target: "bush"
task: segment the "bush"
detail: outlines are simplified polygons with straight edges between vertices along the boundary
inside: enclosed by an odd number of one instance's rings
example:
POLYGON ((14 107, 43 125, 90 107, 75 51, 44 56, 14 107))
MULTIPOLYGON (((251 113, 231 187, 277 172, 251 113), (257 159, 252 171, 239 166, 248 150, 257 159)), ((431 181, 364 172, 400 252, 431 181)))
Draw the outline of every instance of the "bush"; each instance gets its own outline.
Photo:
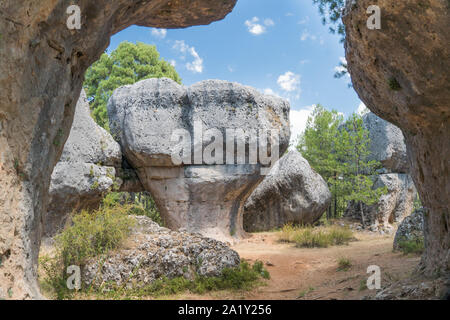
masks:
POLYGON ((402 254, 422 254, 424 250, 424 241, 423 237, 412 240, 407 240, 399 241, 398 246, 398 250, 400 251, 404 253, 402 254))
POLYGON ((72 295, 66 286, 66 271, 68 266, 73 265, 82 266, 91 258, 104 254, 118 247, 122 241, 129 235, 134 222, 128 215, 130 208, 128 205, 122 206, 118 206, 112 207, 102 207, 101 209, 91 212, 85 210, 74 216, 71 225, 55 237, 55 253, 54 257, 46 256, 41 257, 39 262, 44 274, 44 278, 42 282, 44 290, 52 292, 58 299, 62 299, 72 295))
POLYGON ((351 263, 350 259, 343 257, 342 257, 338 259, 338 271, 347 271, 352 267, 352 263, 351 263))
POLYGON ((246 262, 242 262, 239 267, 224 269, 221 276, 217 277, 205 277, 196 275, 193 281, 182 277, 178 277, 172 278, 162 277, 154 281, 150 284, 139 288, 134 288, 128 289, 126 285, 118 286, 115 284, 106 284, 95 291, 92 289, 85 293, 92 294, 97 298, 104 299, 134 299, 144 297, 157 297, 178 294, 188 291, 197 294, 203 294, 210 291, 227 290, 249 290, 261 283, 261 279, 266 279, 270 278, 269 273, 263 267, 262 262, 257 261, 252 266, 246 262))
POLYGON ((348 243, 353 237, 352 231, 348 228, 336 226, 326 226, 313 228, 312 226, 296 227, 291 225, 287 225, 283 227, 279 237, 279 240, 283 242, 288 242, 295 243, 299 247, 309 247, 307 248, 317 247, 324 248, 333 245, 343 245, 348 243))
POLYGON ((141 216, 146 216, 161 226, 164 226, 162 218, 154 200, 150 194, 146 192, 138 193, 133 194, 124 192, 111 192, 105 196, 102 202, 102 207, 114 207, 118 205, 129 204, 129 214, 141 216))

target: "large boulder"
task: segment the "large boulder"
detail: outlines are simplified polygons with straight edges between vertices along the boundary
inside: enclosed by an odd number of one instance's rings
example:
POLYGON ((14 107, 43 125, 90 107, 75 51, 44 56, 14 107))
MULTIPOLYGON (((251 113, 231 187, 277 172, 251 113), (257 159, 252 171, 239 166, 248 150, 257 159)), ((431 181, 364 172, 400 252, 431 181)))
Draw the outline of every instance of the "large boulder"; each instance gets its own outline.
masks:
POLYGON ((368 160, 375 160, 380 162, 384 168, 390 172, 403 173, 409 173, 409 164, 406 151, 406 147, 403 134, 399 128, 392 124, 382 119, 373 113, 369 112, 363 116, 363 121, 364 127, 369 131, 370 145, 370 152, 368 160))
POLYGON ((104 260, 92 259, 83 267, 82 274, 83 281, 87 286, 92 284, 97 287, 106 284, 125 285, 129 287, 145 286, 162 277, 172 278, 181 276, 193 280, 197 275, 209 277, 221 275, 224 269, 238 267, 240 263, 239 255, 223 243, 200 235, 173 231, 159 226, 150 219, 144 216, 135 216, 136 225, 123 247, 110 253, 104 260))
POLYGON ((362 204, 363 214, 362 216, 359 203, 350 202, 344 214, 345 217, 355 219, 364 224, 364 227, 374 231, 381 231, 389 233, 393 231, 396 224, 403 220, 406 216, 410 215, 413 210, 413 205, 417 194, 414 184, 410 175, 406 174, 400 174, 393 173, 389 174, 383 174, 375 176, 375 180, 373 186, 374 189, 386 187, 387 193, 381 196, 379 200, 376 204, 369 206, 362 204))
POLYGON ((122 173, 121 167, 122 163, 122 154, 119 145, 106 130, 97 125, 90 115, 89 103, 83 90, 78 101, 75 112, 74 120, 69 137, 66 143, 60 160, 55 167, 52 176, 49 193, 50 198, 48 210, 44 220, 44 235, 50 237, 62 229, 71 213, 85 209, 97 209, 105 193, 112 190, 119 190, 122 184, 122 180, 118 175, 122 173))
POLYGON ((43 215, 47 210, 49 186, 52 172, 59 159, 72 124, 75 108, 82 86, 86 69, 99 58, 109 45, 110 36, 134 24, 142 26, 166 28, 177 28, 210 23, 224 18, 234 7, 236 0, 193 0, 183 1, 161 0, 144 1, 126 0, 79 0, 75 2, 63 0, 18 1, 6 0, 1 2, 0 22, 0 186, 0 258, 2 262, 0 269, 0 291, 9 293, 6 298, 41 298, 37 281, 37 264, 43 225, 43 215), (82 29, 72 29, 74 20, 79 15, 82 29), (79 6, 74 11, 71 5, 79 6))
POLYGON ((307 224, 311 224, 318 220, 327 209, 331 201, 331 194, 326 183, 322 177, 311 168, 309 164, 301 155, 298 151, 292 150, 283 156, 271 170, 260 185, 254 191, 245 204, 244 215, 244 229, 249 232, 264 231, 280 227, 288 223, 307 224))
POLYGON ((449 156, 450 152, 450 85, 450 58, 450 33, 448 29, 450 18, 450 6, 448 0, 420 0, 398 1, 381 0, 376 2, 369 0, 347 0, 344 13, 346 58, 353 85, 359 96, 368 108, 376 114, 399 127, 404 134, 412 176, 420 194, 420 198, 427 212, 424 224, 428 226, 429 234, 421 264, 426 275, 450 274, 450 184, 449 156), (381 9, 381 29, 375 30, 367 28, 368 15, 366 10, 375 3, 381 9))
POLYGON ((135 169, 146 190, 152 194, 167 226, 175 230, 182 228, 221 240, 237 239, 245 235, 242 226, 242 214, 244 202, 268 170, 267 166, 278 160, 275 153, 282 154, 287 149, 290 135, 289 126, 289 104, 280 98, 263 95, 254 89, 239 84, 216 80, 203 81, 186 88, 169 79, 147 79, 115 90, 108 103, 111 132, 121 145, 126 158, 135 169), (266 152, 264 135, 269 129, 275 136, 268 147, 271 151, 269 164, 263 156, 266 152), (185 149, 179 151, 180 145, 185 149))
POLYGON ((424 212, 423 207, 415 210, 412 214, 406 217, 400 224, 396 232, 393 245, 393 250, 399 250, 400 246, 403 241, 414 241, 419 242, 424 241, 424 230, 423 226, 424 212))

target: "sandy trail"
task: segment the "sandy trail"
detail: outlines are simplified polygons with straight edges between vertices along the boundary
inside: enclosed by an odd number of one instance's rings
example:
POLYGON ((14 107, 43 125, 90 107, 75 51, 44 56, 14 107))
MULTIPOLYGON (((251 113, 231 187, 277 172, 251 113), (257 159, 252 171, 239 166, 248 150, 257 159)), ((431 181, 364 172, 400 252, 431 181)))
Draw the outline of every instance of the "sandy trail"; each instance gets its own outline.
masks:
POLYGON ((378 265, 381 270, 381 285, 409 277, 421 258, 417 256, 407 256, 392 251, 393 236, 385 236, 366 233, 355 233, 356 240, 345 246, 335 246, 327 248, 297 248, 292 244, 278 243, 277 238, 277 232, 252 234, 251 238, 242 241, 232 247, 240 254, 242 259, 253 262, 259 260, 264 262, 271 276, 266 285, 248 292, 217 292, 202 296, 189 294, 185 294, 176 298, 183 299, 304 299, 310 300, 333 299, 360 299, 365 296, 372 296, 376 295, 376 290, 369 290, 363 286, 370 275, 366 273, 368 265, 378 265), (351 260, 352 266, 348 271, 338 271, 338 260, 341 256, 351 260))

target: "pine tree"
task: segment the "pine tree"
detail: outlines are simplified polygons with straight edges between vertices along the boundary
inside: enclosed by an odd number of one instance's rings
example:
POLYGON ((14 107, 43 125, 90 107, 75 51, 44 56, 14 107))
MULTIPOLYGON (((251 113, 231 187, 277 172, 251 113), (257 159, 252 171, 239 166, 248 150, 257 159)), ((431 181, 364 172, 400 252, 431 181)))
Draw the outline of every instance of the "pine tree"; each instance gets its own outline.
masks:
POLYGON ((84 84, 90 104, 94 120, 101 126, 109 131, 108 119, 106 106, 109 98, 114 90, 120 86, 132 84, 144 79, 165 77, 170 78, 178 83, 181 83, 181 79, 173 66, 161 58, 155 46, 142 43, 133 44, 129 42, 123 42, 109 55, 105 53, 87 70, 84 84))

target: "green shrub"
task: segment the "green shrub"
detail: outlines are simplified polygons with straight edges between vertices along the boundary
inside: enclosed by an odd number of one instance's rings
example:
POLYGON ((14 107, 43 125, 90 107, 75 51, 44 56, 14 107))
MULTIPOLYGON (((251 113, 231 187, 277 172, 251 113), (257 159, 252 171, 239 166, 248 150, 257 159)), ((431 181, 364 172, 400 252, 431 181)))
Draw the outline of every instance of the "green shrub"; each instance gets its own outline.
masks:
POLYGON ((407 240, 399 241, 398 246, 398 250, 400 251, 404 253, 402 254, 422 254, 424 250, 424 241, 423 237, 412 240, 407 240))
POLYGON ((129 204, 129 214, 141 216, 146 216, 161 226, 164 226, 164 224, 159 211, 153 198, 146 192, 142 193, 138 193, 133 196, 129 193, 121 192, 109 192, 104 198, 102 202, 102 207, 114 207, 117 205, 129 204))
POLYGON ((82 266, 86 263, 88 259, 105 254, 119 246, 121 242, 129 235, 134 222, 128 215, 130 208, 129 206, 116 206, 114 207, 104 207, 93 212, 83 211, 73 217, 72 224, 55 237, 55 252, 54 256, 45 255, 39 259, 39 264, 43 272, 43 277, 41 284, 44 290, 55 296, 59 299, 63 299, 71 296, 71 291, 67 289, 66 282, 66 271, 68 266, 73 265, 82 266))
POLYGON ((350 259, 343 257, 342 257, 338 259, 338 271, 347 271, 352 267, 352 263, 351 263, 350 259))
POLYGON ((299 227, 295 227, 291 225, 285 225, 282 229, 279 236, 279 240, 283 242, 290 242, 294 243, 299 247, 305 247, 309 248, 318 247, 322 248, 334 245, 343 245, 348 243, 353 237, 352 231, 348 228, 330 225, 332 226, 313 227, 309 226, 299 227))
POLYGON ((261 279, 266 279, 270 278, 269 273, 263 267, 262 262, 257 261, 252 266, 246 262, 242 262, 238 267, 224 269, 221 276, 217 277, 207 277, 196 275, 193 281, 182 277, 178 277, 172 278, 162 277, 154 281, 150 284, 139 288, 135 288, 127 289, 126 285, 118 286, 115 284, 105 284, 94 292, 93 290, 86 292, 102 299, 134 299, 144 297, 157 297, 178 294, 188 291, 197 294, 202 294, 213 291, 224 290, 249 290, 261 284, 261 279))
POLYGON ((64 266, 75 265, 81 266, 85 263, 87 259, 106 253, 115 248, 129 235, 134 222, 128 215, 130 207, 126 205, 124 206, 104 207, 91 213, 85 210, 81 212, 73 217, 73 224, 55 237, 55 242, 57 251, 61 258, 64 266))

